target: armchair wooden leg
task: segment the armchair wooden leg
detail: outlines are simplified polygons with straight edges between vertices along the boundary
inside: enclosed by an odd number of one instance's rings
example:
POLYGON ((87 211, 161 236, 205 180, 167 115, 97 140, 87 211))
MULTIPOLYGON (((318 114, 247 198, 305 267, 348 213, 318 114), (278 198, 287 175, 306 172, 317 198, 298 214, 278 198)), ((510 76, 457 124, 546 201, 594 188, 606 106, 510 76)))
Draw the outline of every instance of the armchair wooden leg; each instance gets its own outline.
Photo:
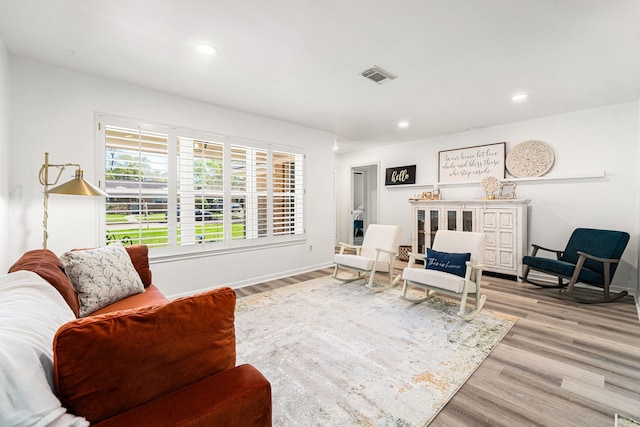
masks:
POLYGON ((461 317, 465 320, 468 321, 472 320, 483 308, 486 300, 486 295, 481 295, 481 285, 479 281, 476 282, 475 307, 468 311, 467 308, 468 295, 468 291, 466 286, 462 294, 460 308, 458 314, 461 317))
POLYGON ((340 277, 338 274, 339 266, 340 265, 336 264, 332 277, 335 279, 346 283, 354 281, 362 278, 361 272, 359 271, 358 270, 357 275, 355 275, 347 277, 340 277))
MULTIPOLYGON (((569 282, 564 282, 561 277, 557 277, 558 285, 551 285, 551 284, 534 280, 528 278, 531 269, 529 265, 525 265, 523 269, 523 275, 518 278, 523 282, 528 283, 539 287, 546 288, 563 288, 567 286, 569 282)), ((531 254, 532 257, 535 257, 538 251, 539 247, 535 246, 531 254)))
POLYGON ((424 295, 426 295, 422 298, 410 298, 406 296, 407 291, 410 284, 406 279, 403 283, 403 288, 401 296, 401 300, 402 299, 415 304, 423 302, 431 298, 434 294, 435 293, 425 288, 423 288, 419 286, 416 286, 424 290, 424 295))
POLYGON ((523 276, 519 277, 522 282, 527 283, 543 288, 565 288, 570 283, 563 281, 561 277, 557 277, 558 283, 556 284, 552 284, 538 281, 534 280, 528 278, 529 269, 530 268, 526 267, 523 276))
MULTIPOLYGON (((622 291, 618 293, 611 295, 610 290, 610 285, 609 280, 606 280, 603 289, 603 298, 586 298, 576 294, 574 292, 577 276, 574 272, 574 276, 566 289, 562 289, 558 292, 563 296, 581 303, 591 304, 598 303, 607 303, 616 301, 628 295, 628 291, 622 291)), ((606 271, 607 275, 604 277, 609 277, 606 271)), ((579 262, 580 266, 581 267, 580 260, 579 262)))
POLYGON ((472 310, 468 312, 461 306, 458 315, 464 319, 464 320, 469 321, 473 319, 483 308, 486 300, 486 295, 480 295, 479 298, 477 293, 476 296, 476 307, 472 310))
POLYGON ((582 297, 574 293, 561 292, 561 295, 565 296, 577 302, 588 304, 605 303, 614 302, 628 295, 628 291, 622 291, 606 298, 597 299, 591 299, 582 297))
POLYGON ((391 269, 388 274, 388 284, 384 285, 379 285, 379 286, 375 284, 374 280, 375 272, 370 275, 369 283, 368 281, 367 287, 372 290, 376 292, 380 292, 389 289, 395 285, 397 281, 393 279, 392 273, 391 269))

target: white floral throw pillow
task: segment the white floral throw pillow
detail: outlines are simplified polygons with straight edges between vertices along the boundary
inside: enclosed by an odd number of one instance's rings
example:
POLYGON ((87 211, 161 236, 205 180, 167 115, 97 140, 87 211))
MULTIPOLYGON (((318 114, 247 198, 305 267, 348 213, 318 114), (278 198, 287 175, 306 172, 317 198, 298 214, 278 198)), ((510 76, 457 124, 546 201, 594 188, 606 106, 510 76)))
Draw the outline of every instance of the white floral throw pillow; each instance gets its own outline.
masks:
POLYGON ((111 245, 101 248, 78 251, 68 251, 60 257, 65 271, 78 295, 80 307, 79 312, 79 317, 84 317, 99 309, 124 298, 144 291, 144 287, 139 275, 135 269, 125 248, 120 245, 111 245))

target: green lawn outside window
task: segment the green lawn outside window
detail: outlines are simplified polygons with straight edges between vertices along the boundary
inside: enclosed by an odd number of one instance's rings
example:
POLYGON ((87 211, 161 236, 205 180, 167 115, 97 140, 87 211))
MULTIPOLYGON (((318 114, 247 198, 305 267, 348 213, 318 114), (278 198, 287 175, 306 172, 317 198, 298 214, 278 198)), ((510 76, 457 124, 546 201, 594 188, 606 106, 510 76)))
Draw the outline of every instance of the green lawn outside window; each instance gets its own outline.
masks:
MULTIPOLYGON (((168 246, 168 229, 165 225, 164 227, 137 228, 111 230, 107 232, 107 244, 117 241, 121 241, 126 246, 134 244, 145 244, 152 247, 164 246, 168 246)), ((208 224, 200 224, 196 225, 196 234, 202 236, 205 242, 220 241, 223 231, 223 224, 219 223, 212 223, 208 224)), ((245 236, 245 227, 244 223, 232 223, 232 236, 235 238, 245 236)), ((178 241, 180 241, 181 230, 178 228, 177 233, 178 241)))

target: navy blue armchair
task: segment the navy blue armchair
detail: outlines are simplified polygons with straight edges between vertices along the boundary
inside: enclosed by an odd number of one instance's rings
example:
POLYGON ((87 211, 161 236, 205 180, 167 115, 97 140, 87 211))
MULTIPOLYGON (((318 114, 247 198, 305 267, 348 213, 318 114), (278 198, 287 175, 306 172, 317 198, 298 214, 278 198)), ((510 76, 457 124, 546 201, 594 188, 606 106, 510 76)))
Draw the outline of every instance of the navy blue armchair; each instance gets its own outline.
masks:
POLYGON ((619 262, 625 249, 630 237, 627 232, 584 228, 577 228, 572 234, 564 251, 549 249, 534 244, 532 253, 523 258, 523 281, 542 287, 561 287, 561 293, 578 301, 591 303, 615 301, 627 295, 626 291, 611 295, 609 288, 619 262), (574 291, 575 283, 582 283, 601 288, 605 291, 602 299, 590 299, 579 296, 574 291), (528 275, 531 269, 557 277, 557 285, 551 285, 529 279, 528 275), (556 253, 556 259, 536 256, 539 250, 556 253))

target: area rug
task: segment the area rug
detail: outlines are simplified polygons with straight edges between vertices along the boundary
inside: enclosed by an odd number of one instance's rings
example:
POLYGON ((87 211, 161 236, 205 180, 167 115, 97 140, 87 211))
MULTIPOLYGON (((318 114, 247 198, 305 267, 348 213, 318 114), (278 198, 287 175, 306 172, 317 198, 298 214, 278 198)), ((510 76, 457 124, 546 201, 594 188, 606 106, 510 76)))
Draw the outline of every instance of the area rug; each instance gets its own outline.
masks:
POLYGON ((639 423, 635 420, 622 415, 616 414, 615 415, 615 422, 614 427, 640 427, 640 423, 639 423))
POLYGON ((428 424, 469 377, 516 322, 516 318, 485 310, 469 323, 457 316, 458 304, 445 298, 438 298, 419 304, 413 304, 401 299, 398 287, 377 294, 368 289, 361 280, 344 284, 329 276, 237 299, 236 313, 237 363, 250 363, 260 370, 272 384, 273 426, 423 426, 428 424))

